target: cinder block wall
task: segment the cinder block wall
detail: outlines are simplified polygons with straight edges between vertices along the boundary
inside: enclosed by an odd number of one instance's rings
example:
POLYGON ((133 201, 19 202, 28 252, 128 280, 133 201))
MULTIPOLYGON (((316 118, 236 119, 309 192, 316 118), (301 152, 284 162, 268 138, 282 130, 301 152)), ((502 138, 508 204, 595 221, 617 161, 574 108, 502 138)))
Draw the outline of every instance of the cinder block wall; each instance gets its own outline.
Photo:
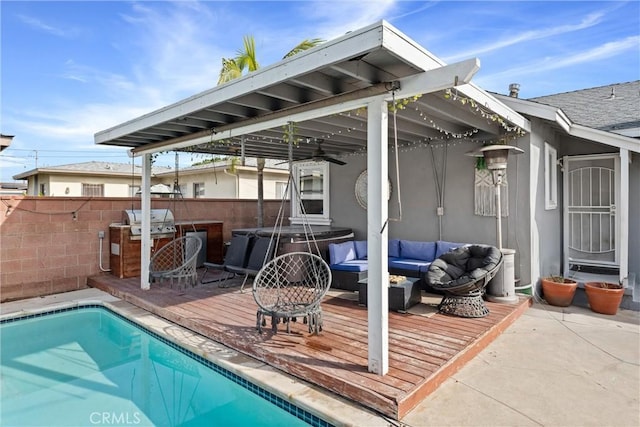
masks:
MULTIPOLYGON (((81 198, 0 196, 0 213, 0 301, 7 301, 86 288, 87 277, 100 273, 100 246, 99 231, 105 231, 102 252, 102 268, 109 269, 109 225, 122 221, 122 212, 127 209, 140 209, 140 201, 127 198, 81 198)), ((152 199, 152 209, 169 208, 173 213, 176 221, 196 221, 201 220, 222 221, 225 241, 231 239, 231 230, 238 228, 257 227, 257 201, 232 199, 191 199, 176 201, 164 199, 152 199)), ((272 226, 275 222, 281 201, 267 200, 264 206, 264 226, 272 226)))

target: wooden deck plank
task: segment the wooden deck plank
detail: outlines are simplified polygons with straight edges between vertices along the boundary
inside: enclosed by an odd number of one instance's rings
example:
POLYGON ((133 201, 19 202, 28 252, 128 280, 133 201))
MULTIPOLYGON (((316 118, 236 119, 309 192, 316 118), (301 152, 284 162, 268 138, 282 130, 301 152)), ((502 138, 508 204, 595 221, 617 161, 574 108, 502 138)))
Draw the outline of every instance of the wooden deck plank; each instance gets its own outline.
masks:
POLYGON ((257 307, 249 286, 241 293, 239 287, 219 288, 216 282, 184 290, 173 290, 167 285, 152 284, 151 290, 140 290, 138 278, 121 279, 106 274, 89 278, 89 285, 101 289, 168 320, 176 323, 309 382, 357 402, 396 420, 400 419, 493 340, 530 306, 529 297, 521 297, 517 304, 486 303, 491 313, 484 318, 468 319, 438 314, 427 316, 389 312, 389 373, 383 376, 368 372, 368 319, 367 308, 358 305, 357 301, 328 296, 323 303, 324 328, 319 336, 309 334, 307 325, 300 321, 291 323, 291 333, 287 334, 283 325, 279 325, 278 334, 273 334, 269 324, 260 335, 255 328, 257 307))

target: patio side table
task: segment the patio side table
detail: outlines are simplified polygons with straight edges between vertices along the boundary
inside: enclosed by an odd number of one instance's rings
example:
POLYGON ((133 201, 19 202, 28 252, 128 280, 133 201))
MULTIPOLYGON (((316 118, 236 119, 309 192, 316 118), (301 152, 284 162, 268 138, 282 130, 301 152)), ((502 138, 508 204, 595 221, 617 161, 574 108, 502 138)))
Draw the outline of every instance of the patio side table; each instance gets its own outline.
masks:
MULTIPOLYGON (((412 306, 421 302, 421 289, 418 283, 420 279, 418 278, 407 277, 404 281, 397 283, 392 283, 389 285, 388 304, 390 310, 404 313, 412 306)), ((365 306, 367 305, 367 293, 368 281, 366 277, 358 282, 359 288, 359 304, 365 306)))

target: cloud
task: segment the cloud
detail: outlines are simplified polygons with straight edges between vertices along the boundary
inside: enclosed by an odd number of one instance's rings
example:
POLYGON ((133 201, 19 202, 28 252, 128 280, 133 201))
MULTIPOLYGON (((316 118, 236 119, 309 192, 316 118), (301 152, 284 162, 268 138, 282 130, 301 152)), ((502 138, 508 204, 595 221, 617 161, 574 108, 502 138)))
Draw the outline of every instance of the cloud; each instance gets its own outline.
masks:
POLYGON ((20 14, 18 17, 23 23, 37 30, 43 31, 47 33, 58 37, 67 38, 74 38, 80 35, 82 31, 78 28, 70 27, 66 28, 58 27, 48 24, 37 18, 20 14))
POLYGON ((578 23, 561 25, 557 26, 526 31, 514 34, 509 34, 506 38, 497 40, 482 47, 477 47, 446 57, 446 62, 453 62, 467 58, 480 56, 515 45, 530 41, 542 39, 582 30, 596 25, 601 22, 604 13, 599 12, 589 14, 578 23))
POLYGON ((124 67, 115 72, 103 67, 101 63, 89 62, 94 58, 88 57, 83 64, 77 60, 66 60, 64 71, 57 76, 76 83, 84 88, 65 90, 64 95, 56 98, 50 93, 46 103, 27 109, 8 111, 2 121, 17 134, 29 136, 34 140, 92 145, 95 133, 144 114, 215 85, 219 71, 215 67, 219 62, 220 55, 211 40, 210 24, 215 20, 210 11, 198 3, 155 3, 153 9, 139 3, 132 4, 129 14, 120 15, 123 24, 129 28, 120 35, 115 34, 115 46, 121 41, 124 67))
POLYGON ((316 0, 303 3, 304 12, 299 13, 301 16, 305 16, 305 20, 312 22, 323 39, 330 40, 341 36, 350 31, 356 30, 379 21, 390 14, 395 8, 398 3, 394 0, 356 1, 334 1, 328 2, 324 0, 316 0))
MULTIPOLYGON (((578 65, 599 61, 619 55, 629 51, 637 53, 638 46, 640 45, 640 36, 632 36, 619 40, 611 41, 587 50, 576 52, 570 55, 563 54, 557 57, 546 57, 542 58, 537 62, 531 62, 521 66, 512 68, 497 73, 493 73, 487 78, 494 81, 508 77, 512 79, 517 76, 533 75, 554 70, 563 69, 578 65)), ((479 80, 485 81, 488 79, 480 79, 479 80)))

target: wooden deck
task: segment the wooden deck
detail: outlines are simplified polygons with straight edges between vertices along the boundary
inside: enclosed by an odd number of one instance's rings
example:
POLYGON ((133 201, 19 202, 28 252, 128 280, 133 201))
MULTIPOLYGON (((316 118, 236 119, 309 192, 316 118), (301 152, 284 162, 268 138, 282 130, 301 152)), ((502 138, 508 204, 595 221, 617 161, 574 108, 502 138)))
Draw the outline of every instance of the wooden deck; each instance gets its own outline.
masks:
POLYGON ((290 335, 281 326, 277 334, 272 333, 269 327, 260 335, 255 328, 257 306, 249 289, 240 294, 239 287, 221 289, 216 282, 182 291, 170 289, 167 285, 153 285, 147 292, 140 289, 139 278, 121 279, 109 274, 89 278, 88 284, 134 304, 161 317, 185 327, 306 381, 315 384, 395 419, 399 420, 435 389, 481 351, 522 314, 531 304, 530 298, 522 296, 517 304, 501 304, 486 302, 491 314, 483 318, 469 319, 436 314, 429 317, 412 314, 389 313, 389 373, 381 376, 368 372, 367 331, 367 309, 354 301, 336 297, 327 297, 322 305, 324 316, 324 328, 319 336, 309 335, 307 327, 300 322, 292 324, 290 335))

